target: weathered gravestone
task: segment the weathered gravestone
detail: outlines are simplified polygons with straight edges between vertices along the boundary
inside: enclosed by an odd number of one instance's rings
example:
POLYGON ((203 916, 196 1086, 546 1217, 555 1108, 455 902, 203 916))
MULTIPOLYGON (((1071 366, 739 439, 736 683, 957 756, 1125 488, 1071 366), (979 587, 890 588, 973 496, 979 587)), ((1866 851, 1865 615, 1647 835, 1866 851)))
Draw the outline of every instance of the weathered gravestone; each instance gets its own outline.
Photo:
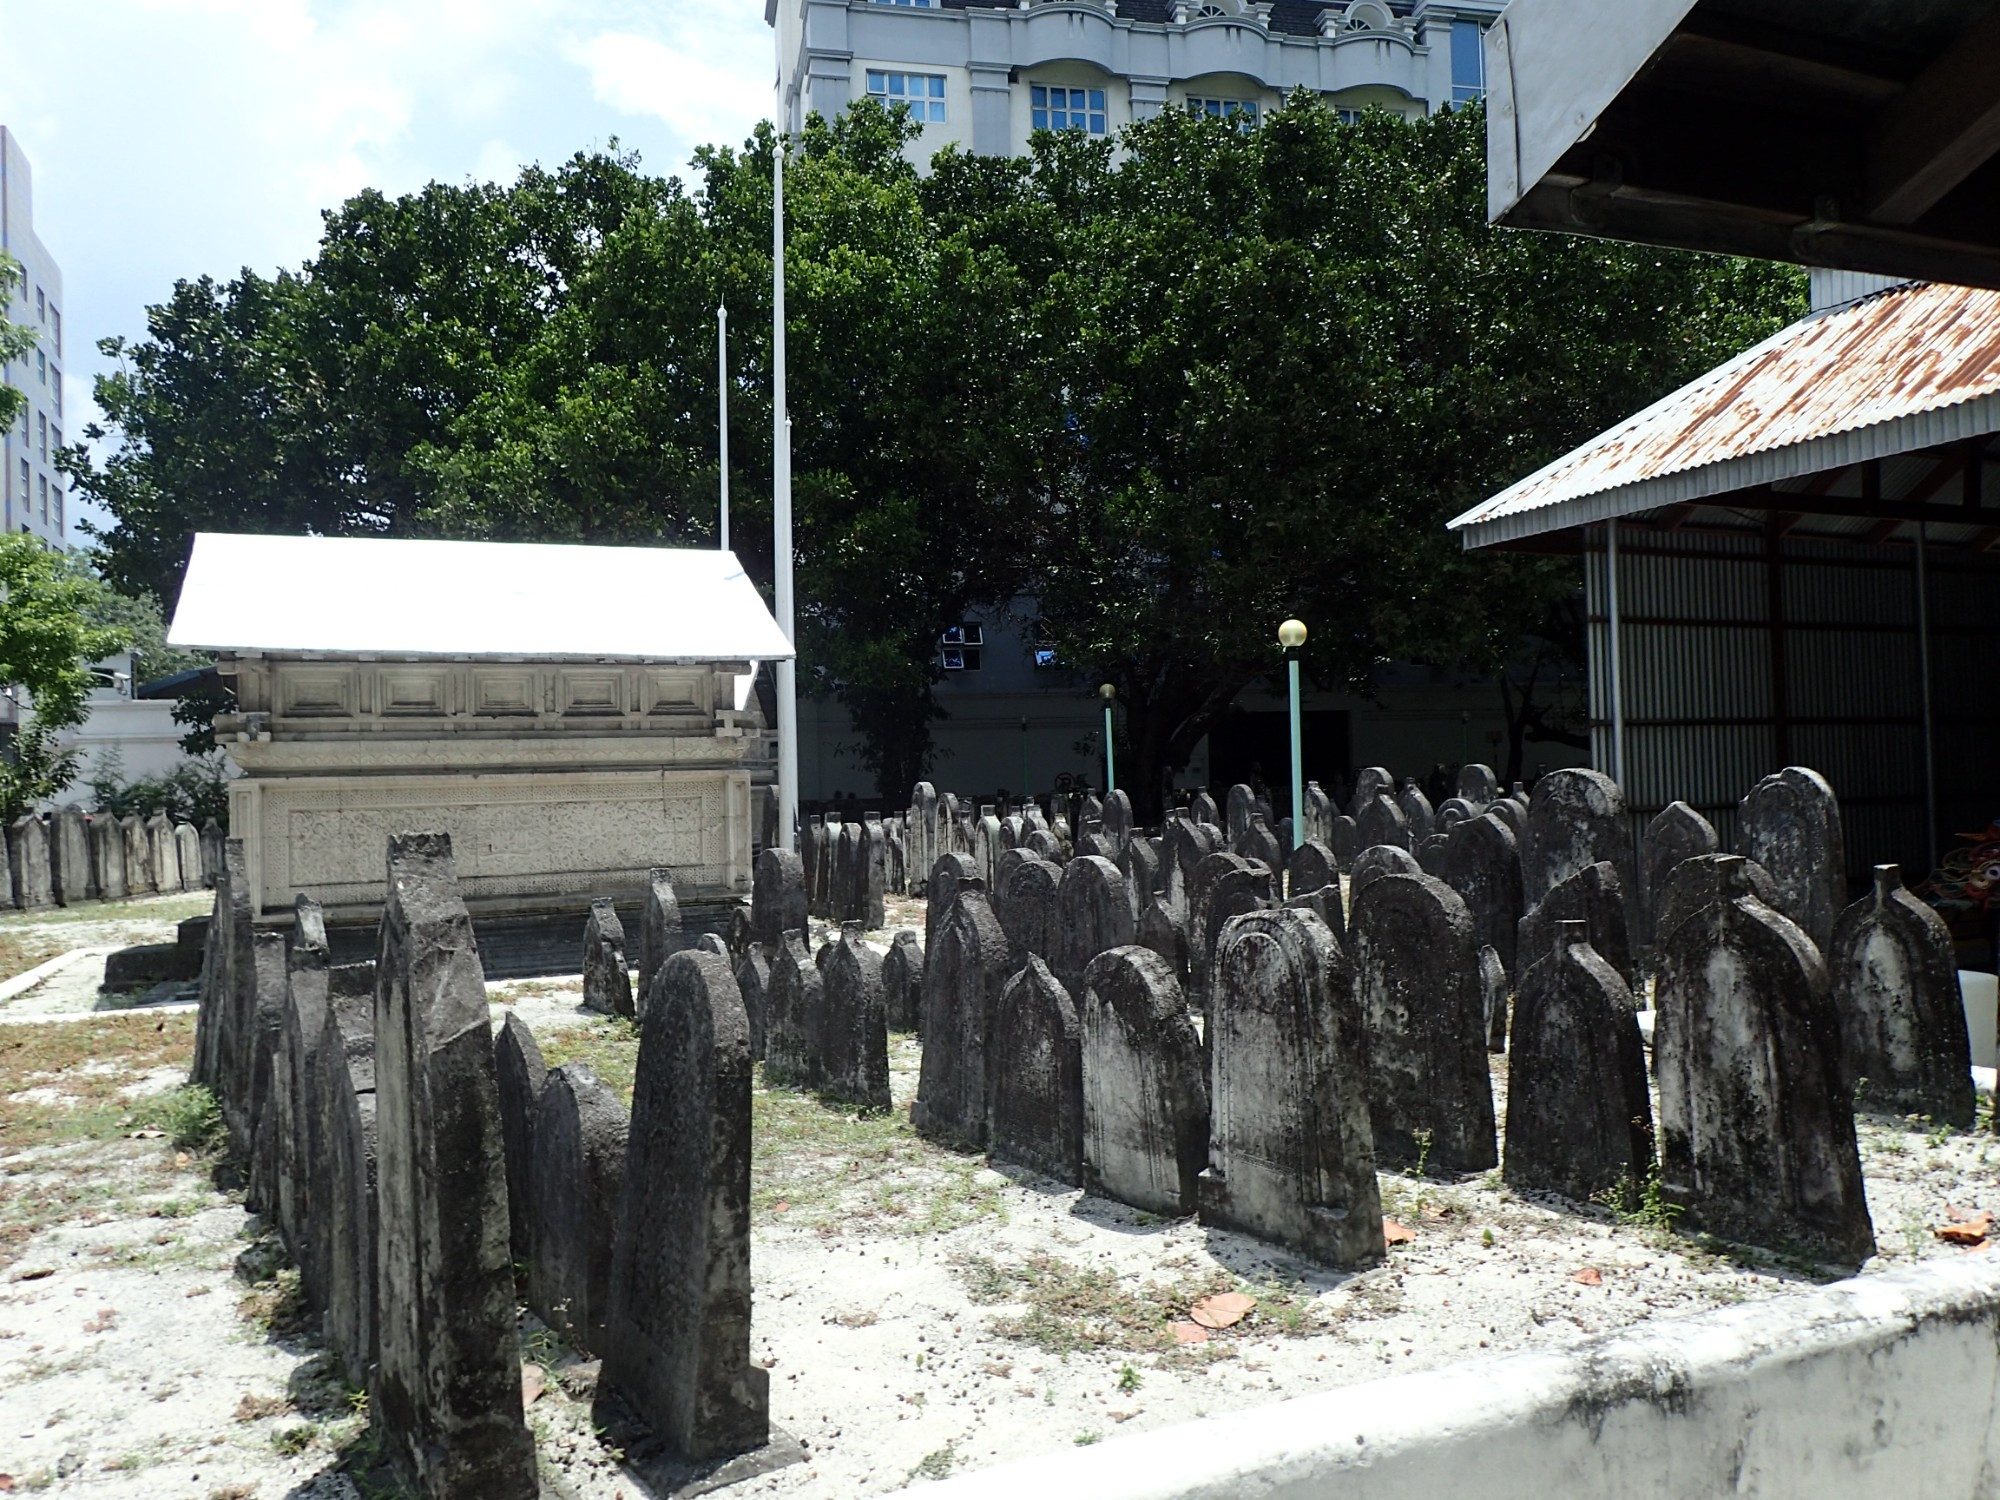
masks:
POLYGON ((1518 846, 1513 831, 1503 819, 1488 812, 1455 825, 1448 838, 1440 877, 1460 895, 1474 924, 1474 943, 1494 946, 1508 972, 1514 972, 1519 923, 1524 911, 1518 846))
MULTIPOLYGON (((914 784, 906 818, 905 855, 912 878, 919 882, 926 877, 941 850, 938 846, 936 833, 937 811, 937 794, 934 786, 926 780, 914 784)), ((912 887, 908 894, 921 894, 920 888, 912 887)))
POLYGON ((728 942, 722 935, 712 932, 702 932, 697 935, 690 946, 699 951, 708 952, 728 960, 732 957, 728 942))
POLYGON ((1484 808, 1460 797, 1451 797, 1439 804, 1436 810, 1436 831, 1441 834, 1449 834, 1456 825, 1483 814, 1484 808))
POLYGON ((372 995, 330 996, 319 1047, 314 1134, 325 1159, 326 1182, 324 1243, 326 1248, 325 1337, 349 1386, 364 1387, 378 1352, 375 1310, 377 1151, 372 995))
POLYGON ((157 893, 157 889, 151 844, 145 824, 135 813, 124 818, 120 824, 125 846, 126 877, 128 893, 135 896, 157 893))
POLYGON ((766 847, 758 853, 753 867, 752 930, 755 942, 768 947, 776 946, 783 932, 809 930, 804 868, 800 856, 792 851, 766 847))
POLYGON ((622 1204, 628 1122, 624 1105, 584 1062, 571 1062, 549 1071, 535 1117, 529 1187, 534 1255, 529 1265, 528 1303, 548 1325, 584 1353, 605 1354, 614 1237, 622 1204))
POLYGON ((753 1061, 762 1061, 766 1055, 772 949, 753 944, 735 965, 734 973, 749 1025, 753 1061))
POLYGON ((1444 877, 1449 839, 1444 833, 1437 833, 1425 839, 1412 851, 1423 873, 1438 878, 1444 877))
POLYGON ((1320 891, 1327 892, 1324 915, 1337 939, 1343 939, 1346 929, 1345 912, 1337 863, 1329 847, 1317 841, 1310 840, 1301 844, 1292 854, 1286 865, 1286 888, 1288 897, 1297 897, 1320 891))
POLYGON ((1051 969, 1072 995, 1080 989, 1085 968, 1098 954, 1135 941, 1135 922, 1124 875, 1110 859, 1093 855, 1080 855, 1063 868, 1056 892, 1054 947, 1051 969))
POLYGON ((771 968, 767 998, 765 1075, 769 1082, 808 1088, 819 1080, 821 1042, 825 1016, 825 995, 822 973, 813 955, 808 951, 804 933, 786 931, 780 944, 769 951, 771 968))
POLYGON ((1184 923, 1168 905, 1164 897, 1155 896, 1141 914, 1136 927, 1136 941, 1166 960, 1179 983, 1185 988, 1189 982, 1189 947, 1184 923))
POLYGON ((995 1004, 988 1063, 991 1074, 988 1150, 994 1158, 1021 1164, 1074 1186, 1082 1183, 1083 1101, 1081 1022, 1070 996, 1039 956, 1030 955, 1002 988, 995 1004))
POLYGON ((1639 859, 1638 941, 1649 951, 1657 938, 1658 912, 1673 871, 1686 859, 1718 853, 1720 844, 1712 823, 1683 801, 1674 801, 1650 820, 1642 836, 1639 859))
POLYGON ((1525 803, 1509 797, 1501 797, 1489 804, 1485 811, 1502 820, 1519 841, 1525 839, 1528 819, 1527 807, 1525 803))
POLYGON ((1258 1236, 1324 1264, 1348 1269, 1377 1262, 1385 1250, 1369 1110, 1366 1042, 1350 964, 1329 926, 1308 911, 1277 909, 1236 916, 1224 927, 1215 957, 1209 1040, 1212 1088, 1209 1163, 1199 1182, 1201 1220, 1258 1236))
POLYGON ((323 1039, 331 979, 327 938, 320 904, 303 893, 297 898, 288 961, 287 1003, 283 1011, 272 1108, 276 1119, 275 1217, 312 1305, 325 1306, 324 1207, 315 1200, 321 1155, 313 1134, 319 1048, 323 1039))
POLYGON ((1316 781, 1308 781, 1305 788, 1303 829, 1304 839, 1330 845, 1333 818, 1335 813, 1332 801, 1316 781))
POLYGON ((1136 945, 1116 948, 1092 958, 1085 974, 1082 1005, 1084 1110, 1083 1180, 1087 1191, 1151 1212, 1177 1218, 1197 1211, 1199 1174, 1207 1164, 1209 1113, 1202 1049, 1178 983, 1160 956, 1136 945))
POLYGON ((1840 1056, 1840 1027, 1821 956, 1801 928, 1759 899, 1741 857, 1709 856, 1682 863, 1674 882, 1691 900, 1659 938, 1654 1055, 1660 1102, 1661 1172, 1665 1192, 1687 1209, 1689 1221, 1728 1239, 1780 1249, 1799 1249, 1842 1265, 1857 1265, 1875 1252, 1851 1109, 1840 1056), (1706 883, 1705 902, 1691 904, 1696 880, 1706 883))
POLYGON ((222 867, 224 834, 217 820, 211 817, 203 825, 200 832, 201 847, 200 851, 202 882, 205 887, 214 888, 222 867))
POLYGON ((1116 851, 1113 855, 1114 862, 1123 863, 1126 850, 1133 840, 1135 823, 1132 806, 1128 794, 1122 789, 1113 789, 1104 799, 1101 821, 1103 834, 1111 843, 1116 851))
MULTIPOLYGON (((238 1146, 249 1158, 245 1207, 275 1219, 277 1203, 277 1175, 280 1157, 279 1124, 273 1098, 283 1039, 284 1017, 290 1006, 285 940, 282 933, 266 929, 253 934, 254 995, 246 1070, 240 1074, 235 1091, 238 1146)), ((225 1120, 231 1114, 225 1101, 225 1120)))
POLYGON ((1283 851, 1263 812, 1253 809, 1247 828, 1241 837, 1232 844, 1232 852, 1262 864, 1274 871, 1282 870, 1284 863, 1283 851))
POLYGON ((977 879, 959 880, 949 911, 942 916, 927 950, 924 977, 923 1047, 917 1096, 912 1108, 912 1122, 918 1132, 930 1138, 977 1147, 984 1146, 990 1110, 989 1049, 993 1013, 1007 973, 1007 939, 977 879))
POLYGON ((1225 796, 1224 831, 1232 852, 1242 852, 1238 846, 1248 832, 1256 805, 1256 796, 1248 785, 1238 783, 1229 787, 1225 796))
POLYGON ((209 1087, 228 1110, 227 1098, 239 1069, 238 1055, 246 1050, 254 1003, 255 974, 252 919, 245 850, 241 839, 226 840, 223 872, 219 881, 205 948, 192 1081, 209 1087))
POLYGON ((925 950, 929 952, 950 909, 960 883, 979 880, 976 864, 969 855, 958 852, 947 852, 932 866, 927 884, 925 935, 925 950))
POLYGON ((1803 929, 1823 954, 1831 941, 1834 924, 1846 904, 1846 873, 1842 824, 1837 800, 1826 779, 1808 768, 1794 766, 1760 779, 1739 805, 1738 852, 1762 865, 1777 892, 1777 909, 1803 929))
POLYGON ((65 906, 74 906, 97 895, 94 883, 87 825, 83 811, 74 805, 55 810, 50 819, 50 841, 52 869, 56 899, 65 906))
POLYGON ((1428 798, 1413 779, 1407 777, 1398 799, 1398 806, 1406 821, 1413 850, 1436 831, 1436 815, 1428 798))
POLYGON ((1478 958, 1480 986, 1487 1030, 1487 1048, 1489 1053, 1500 1054, 1506 1052, 1510 982, 1506 968, 1495 948, 1486 944, 1479 949, 1478 958))
POLYGON ((1491 767, 1480 763, 1469 763, 1460 767, 1456 783, 1457 796, 1481 811, 1500 796, 1500 788, 1497 777, 1491 767))
POLYGON ((625 951, 625 933, 610 897, 592 900, 584 932, 582 963, 582 1008, 606 1015, 632 1017, 635 1013, 630 973, 625 951))
POLYGON ((1352 816, 1344 813, 1333 818, 1329 840, 1330 847, 1334 850, 1337 862, 1344 871, 1350 869, 1354 859, 1362 847, 1357 823, 1352 816))
POLYGON ((1061 863, 1065 857, 1061 843, 1055 833, 1046 829, 1033 829, 1028 833, 1023 845, 1026 850, 1052 862, 1061 863))
POLYGON ((1064 869, 1024 851, 1010 851, 1003 861, 1000 886, 993 901, 994 912, 1008 940, 1010 970, 1019 968, 1030 955, 1049 961, 1054 958, 1057 945, 1057 896, 1064 869))
POLYGON ((1582 1202, 1608 1191, 1636 1192, 1654 1169, 1654 1139, 1644 1051, 1632 999, 1623 977, 1590 946, 1585 922, 1565 919, 1556 924, 1551 951, 1526 969, 1517 992, 1511 1041, 1503 1178, 1517 1192, 1551 1191, 1582 1202))
POLYGON ((1186 933, 1195 1004, 1206 1011, 1210 996, 1212 958, 1221 930, 1230 918, 1274 904, 1277 900, 1276 875, 1269 867, 1230 852, 1206 856, 1196 868, 1194 898, 1186 933))
POLYGON ((1375 880, 1389 874, 1419 875, 1424 873, 1415 858, 1406 850, 1391 844, 1374 844, 1357 852, 1350 869, 1348 886, 1350 901, 1357 900, 1364 889, 1375 880))
POLYGON ((1136 920, 1163 885, 1162 868, 1163 858, 1162 845, 1142 834, 1135 834, 1126 844, 1123 858, 1117 862, 1126 880, 1126 886, 1136 920))
POLYGON ((498 1104, 508 1192, 511 1255, 517 1264, 530 1264, 535 1257, 530 1177, 534 1155, 534 1131, 548 1070, 536 1039, 516 1012, 509 1010, 495 1037, 496 1100, 498 1104))
POLYGON ((1220 828, 1185 818, 1169 818, 1164 826, 1163 875, 1167 905, 1184 925, 1191 919, 1196 873, 1201 861, 1209 855, 1223 851, 1225 842, 1220 828))
MULTIPOLYGON (((681 944, 682 920, 670 868, 654 867, 649 870, 641 898, 637 974, 633 995, 635 1008, 642 1009, 649 996, 653 978, 666 957, 681 944)), ((756 896, 753 875, 753 902, 756 896)))
POLYGON ((810 814, 799 831, 798 850, 801 860, 804 887, 809 913, 813 915, 823 915, 823 897, 820 855, 824 839, 822 814, 810 814))
POLYGON ((891 1106, 885 1008, 880 957, 862 941, 862 922, 844 922, 839 938, 829 945, 822 975, 824 1001, 819 1083, 825 1093, 863 1108, 887 1111, 891 1106))
POLYGON ((888 882, 889 860, 888 836, 879 812, 869 812, 864 815, 857 848, 857 863, 853 918, 860 921, 866 930, 880 930, 886 923, 885 900, 888 882))
POLYGON ((56 887, 46 824, 38 814, 26 813, 17 818, 8 829, 7 850, 14 905, 23 910, 51 909, 56 903, 56 887))
POLYGON ((622 1401, 678 1455, 695 1461, 748 1452, 769 1442, 768 1373, 751 1361, 752 1281, 750 1259, 751 1064, 747 1020, 726 964, 710 955, 682 951, 663 964, 642 1030, 624 1179, 624 1199, 616 1230, 600 1391, 622 1401))
POLYGON ((1486 1020, 1470 918, 1460 897, 1442 882, 1418 873, 1380 875, 1354 896, 1348 938, 1369 1044, 1371 1117, 1378 1159, 1400 1165, 1418 1162, 1447 1173, 1482 1171, 1497 1165, 1495 1115, 1486 1050, 1486 1020))
POLYGON ((1918 1115, 1965 1128, 1973 1125, 1976 1105, 1967 1027, 1950 933, 1936 910, 1904 889, 1897 865, 1877 865, 1872 892, 1847 908, 1836 923, 1827 957, 1834 1001, 1840 1018, 1845 1083, 1865 1106, 1918 1115))
POLYGON ((1001 850, 999 819, 992 804, 983 804, 980 808, 980 815, 974 826, 972 853, 980 876, 989 890, 995 889, 997 879, 997 863, 1001 850))
POLYGON ((892 1032, 918 1032, 921 1020, 925 955, 918 937, 913 930, 903 929, 896 933, 882 962, 882 978, 887 1025, 892 1032))
POLYGON ((179 853, 172 824, 163 811, 154 814, 144 823, 151 863, 151 882, 154 889, 162 894, 180 890, 179 853))
MULTIPOLYGON (((96 888, 105 901, 122 901, 128 894, 123 827, 109 813, 100 813, 90 820, 89 831, 96 888)), ((208 884, 215 885, 217 876, 212 874, 208 884)), ((217 875, 220 870, 218 846, 217 875)))
POLYGON ((486 992, 469 919, 453 870, 449 837, 435 832, 391 836, 375 1000, 379 1358, 369 1406, 391 1460, 411 1486, 425 1497, 534 1500, 539 1490, 533 1442, 524 1424, 502 1145, 486 992))
POLYGON ((1198 824, 1203 824, 1220 829, 1223 825, 1223 816, 1211 794, 1205 789, 1199 789, 1190 797, 1188 807, 1189 820, 1198 824))
POLYGON ((1383 792, 1363 804, 1356 820, 1356 837, 1362 849, 1378 846, 1391 846, 1406 852, 1411 848, 1411 831, 1404 813, 1387 794, 1383 792))
POLYGON ((832 848, 830 889, 831 893, 826 915, 836 922, 853 919, 859 908, 858 890, 860 882, 860 824, 844 820, 836 831, 831 831, 832 848))
POLYGON ((1365 809, 1380 795, 1393 796, 1395 785, 1393 777, 1387 769, 1379 766, 1370 766, 1357 772, 1347 811, 1358 823, 1365 809))
POLYGON ((1563 879, 1522 917, 1518 930, 1516 970, 1523 972, 1554 951, 1557 924, 1575 919, 1586 923, 1589 944, 1598 957, 1612 965, 1629 988, 1639 981, 1626 921, 1627 907, 1616 870, 1609 861, 1599 861, 1563 879))
POLYGON ((192 824, 182 822, 174 825, 173 834, 176 853, 176 870, 179 880, 179 890, 190 891, 202 888, 200 869, 200 837, 192 824))
POLYGON ((1632 855, 1623 793, 1609 776, 1583 768, 1565 768, 1550 773, 1538 780, 1520 840, 1524 906, 1531 910, 1560 882, 1592 864, 1608 860, 1619 873, 1621 892, 1630 892, 1632 855))

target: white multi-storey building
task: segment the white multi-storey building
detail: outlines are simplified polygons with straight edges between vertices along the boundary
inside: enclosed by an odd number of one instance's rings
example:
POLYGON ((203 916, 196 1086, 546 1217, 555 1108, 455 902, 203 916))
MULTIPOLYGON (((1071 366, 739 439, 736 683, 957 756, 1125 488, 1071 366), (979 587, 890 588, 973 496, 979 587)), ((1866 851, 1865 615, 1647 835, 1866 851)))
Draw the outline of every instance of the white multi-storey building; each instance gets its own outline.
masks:
POLYGON ((777 29, 786 122, 795 131, 812 111, 830 118, 863 96, 906 105, 923 130, 910 151, 921 162, 950 142, 986 154, 1022 154, 1036 128, 1072 129, 1105 136, 1175 106, 1252 122, 1300 87, 1315 92, 1343 112, 1379 107, 1410 117, 1478 99, 1484 92, 1482 32, 1503 6, 1499 0, 1004 0, 766 0, 766 21, 777 29))
POLYGON ((35 330, 38 344, 25 358, 0 366, 0 380, 28 394, 27 410, 0 439, 0 459, 4 459, 4 477, 0 480, 0 510, 6 532, 28 532, 60 546, 67 535, 65 487, 53 459, 65 440, 62 371, 64 361, 63 296, 60 268, 33 230, 31 168, 14 132, 0 125, 0 247, 21 264, 26 276, 4 307, 8 320, 35 330))

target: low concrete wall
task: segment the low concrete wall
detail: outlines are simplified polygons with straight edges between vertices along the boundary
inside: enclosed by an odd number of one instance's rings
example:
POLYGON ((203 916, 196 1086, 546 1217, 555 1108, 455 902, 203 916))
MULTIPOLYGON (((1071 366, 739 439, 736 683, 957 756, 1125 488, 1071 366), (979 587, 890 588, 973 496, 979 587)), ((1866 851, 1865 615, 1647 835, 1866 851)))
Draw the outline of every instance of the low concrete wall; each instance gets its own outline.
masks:
POLYGON ((1502 1356, 1350 1387, 962 1476, 904 1492, 928 1500, 1371 1500, 1468 1493, 1486 1500, 1566 1500, 1571 1497, 1666 1500, 1751 1493, 1765 1500, 1833 1500, 1849 1496, 1990 1500, 2000 1494, 2000 1253, 1976 1253, 1684 1318, 1657 1320, 1562 1351, 1502 1356))

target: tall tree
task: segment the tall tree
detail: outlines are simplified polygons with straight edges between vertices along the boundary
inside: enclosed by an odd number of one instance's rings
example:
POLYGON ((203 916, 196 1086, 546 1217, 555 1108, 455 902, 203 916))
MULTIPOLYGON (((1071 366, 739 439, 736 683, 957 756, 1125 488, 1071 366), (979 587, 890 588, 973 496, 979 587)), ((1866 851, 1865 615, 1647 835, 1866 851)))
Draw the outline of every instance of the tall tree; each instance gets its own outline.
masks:
POLYGON ((8 821, 66 788, 76 776, 77 754, 58 745, 60 732, 80 724, 87 715, 87 695, 97 682, 90 665, 124 647, 126 635, 91 623, 98 602, 93 581, 35 537, 18 533, 0 536, 0 654, 0 685, 23 706, 22 722, 0 757, 0 820, 8 821))
MULTIPOLYGON (((24 281, 24 271, 17 260, 0 250, 0 365, 26 359, 37 342, 37 332, 27 325, 15 324, 5 317, 4 310, 11 302, 14 289, 24 281)), ((6 431, 28 406, 28 397, 25 391, 0 382, 0 431, 6 431)))

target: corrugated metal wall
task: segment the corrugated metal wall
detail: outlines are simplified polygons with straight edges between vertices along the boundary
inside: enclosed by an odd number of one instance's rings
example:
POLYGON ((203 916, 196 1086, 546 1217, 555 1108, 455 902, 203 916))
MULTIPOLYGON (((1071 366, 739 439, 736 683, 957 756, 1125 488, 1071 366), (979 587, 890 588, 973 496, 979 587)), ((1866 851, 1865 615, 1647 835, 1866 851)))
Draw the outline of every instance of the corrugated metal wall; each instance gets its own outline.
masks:
MULTIPOLYGON (((1710 817, 1727 847, 1734 847, 1736 802, 1759 777, 1786 764, 1808 765, 1828 777, 1841 801, 1850 879, 1860 883, 1873 863, 1895 861, 1913 884, 1930 865, 1924 798, 1914 550, 1908 545, 1873 545, 1830 538, 1691 535, 1623 527, 1620 533, 1620 627, 1628 796, 1638 826, 1677 797, 1710 817)), ((2000 566, 1984 553, 1933 545, 1928 551, 1931 667, 1941 849, 1951 847, 1950 832, 1982 827, 2000 812, 2000 696, 1990 687, 2000 630, 2000 566)), ((1585 569, 1590 631, 1593 761, 1612 765, 1604 536, 1601 526, 1590 537, 1585 569)))

